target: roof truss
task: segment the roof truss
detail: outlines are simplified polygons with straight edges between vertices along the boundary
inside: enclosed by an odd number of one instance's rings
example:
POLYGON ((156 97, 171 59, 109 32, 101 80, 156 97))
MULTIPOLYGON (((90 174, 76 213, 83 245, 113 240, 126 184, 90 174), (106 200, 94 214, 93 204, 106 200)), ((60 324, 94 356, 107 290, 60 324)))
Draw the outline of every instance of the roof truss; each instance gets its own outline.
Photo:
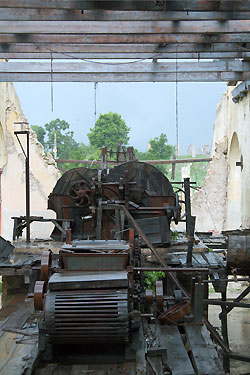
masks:
POLYGON ((73 0, 7 0, 0 0, 0 58, 9 60, 0 64, 0 81, 7 81, 82 81, 126 81, 167 81, 218 81, 250 79, 250 67, 248 62, 250 57, 250 1, 186 0, 150 0, 112 1, 96 0, 89 1, 73 0), (53 59, 53 72, 51 72, 51 64, 38 62, 32 64, 15 62, 16 59, 53 59), (162 59, 186 59, 177 64, 162 59), (119 59, 126 59, 126 64, 117 64, 119 59), (129 65, 128 62, 132 60, 140 60, 129 65), (68 60, 62 64, 61 59, 68 60), (101 58, 105 63, 99 64, 101 58))

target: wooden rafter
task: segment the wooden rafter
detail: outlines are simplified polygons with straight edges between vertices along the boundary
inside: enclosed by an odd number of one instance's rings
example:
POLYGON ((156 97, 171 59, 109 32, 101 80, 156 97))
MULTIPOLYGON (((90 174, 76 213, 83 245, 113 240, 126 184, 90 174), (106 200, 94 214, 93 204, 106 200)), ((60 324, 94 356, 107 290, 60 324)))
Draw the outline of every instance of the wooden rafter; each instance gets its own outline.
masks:
MULTIPOLYGON (((151 81, 159 82, 168 81, 172 81, 176 79, 176 63, 151 63, 147 62, 124 64, 100 63, 78 62, 53 62, 53 82, 67 81, 106 82, 114 82, 119 81, 126 82, 130 81, 134 82, 151 81)), ((177 67, 178 81, 183 81, 187 80, 188 76, 191 76, 193 81, 221 81, 250 79, 250 62, 234 61, 227 62, 219 61, 214 62, 196 62, 178 63, 177 67)), ((51 67, 50 63, 35 62, 16 62, 2 62, 0 65, 0 81, 4 81, 5 76, 12 81, 51 81, 51 67)))
POLYGON ((109 1, 101 0, 94 1, 92 0, 87 1, 81 0, 14 0, 0 0, 0 7, 11 8, 24 8, 47 9, 77 9, 81 10, 104 9, 129 10, 158 10, 181 11, 217 11, 232 12, 236 10, 241 11, 250 11, 250 5, 248 1, 240 0, 226 0, 222 1, 214 0, 188 0, 184 1, 180 0, 165 0, 161 1, 147 0, 146 1, 140 0, 127 1, 123 0, 118 1, 114 0, 109 1))
MULTIPOLYGON (((176 0, 129 0, 112 1, 97 0, 93 1, 71 0, 0 0, 0 59, 50 59, 59 60, 53 64, 57 71, 53 76, 54 81, 109 81, 176 81, 176 64, 165 63, 163 59, 186 59, 187 61, 178 63, 178 81, 217 81, 249 79, 250 39, 250 1, 233 0, 190 0, 186 1, 176 0), (145 60, 131 65, 109 65, 110 58, 115 62, 119 59, 147 59, 157 61, 152 64, 145 60), (106 65, 92 64, 89 72, 86 63, 75 65, 71 63, 70 59, 108 60, 106 65), (68 59, 67 69, 58 61, 68 59), (209 58, 211 61, 201 63, 197 61, 209 58), (195 58, 195 63, 187 62, 195 58)), ((0 80, 26 81, 51 81, 50 71, 46 68, 51 64, 33 64, 34 69, 26 69, 28 65, 23 63, 22 68, 11 60, 8 64, 0 64, 0 80)))

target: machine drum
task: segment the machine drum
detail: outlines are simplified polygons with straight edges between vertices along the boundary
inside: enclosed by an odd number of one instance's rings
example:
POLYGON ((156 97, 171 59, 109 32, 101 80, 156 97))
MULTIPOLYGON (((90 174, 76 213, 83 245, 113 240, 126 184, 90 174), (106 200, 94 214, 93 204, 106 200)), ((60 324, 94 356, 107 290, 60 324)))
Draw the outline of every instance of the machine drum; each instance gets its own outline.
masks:
POLYGON ((45 309, 46 335, 48 335, 51 342, 56 344, 64 344, 69 343, 78 344, 108 342, 115 343, 122 343, 127 342, 129 338, 128 303, 127 289, 122 290, 86 290, 74 291, 48 292, 46 296, 45 309))

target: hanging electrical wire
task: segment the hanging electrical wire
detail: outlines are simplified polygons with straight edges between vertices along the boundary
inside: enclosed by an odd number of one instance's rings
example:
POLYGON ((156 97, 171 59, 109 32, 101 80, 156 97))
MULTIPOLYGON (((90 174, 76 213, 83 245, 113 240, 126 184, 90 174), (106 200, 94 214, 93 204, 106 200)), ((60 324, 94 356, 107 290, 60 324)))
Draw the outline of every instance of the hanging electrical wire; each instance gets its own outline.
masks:
POLYGON ((94 85, 94 112, 95 122, 96 124, 97 116, 97 92, 98 82, 95 82, 94 85))
POLYGON ((175 68, 176 72, 175 89, 175 114, 176 132, 176 160, 178 157, 179 149, 178 151, 179 145, 179 137, 178 120, 178 74, 177 57, 177 45, 176 47, 176 55, 175 68))
POLYGON ((121 65, 138 63, 143 61, 148 60, 160 58, 164 58, 164 55, 165 51, 160 52, 156 52, 151 56, 135 60, 131 61, 121 62, 111 63, 113 62, 105 62, 88 59, 78 57, 69 53, 61 52, 52 49, 39 44, 40 43, 32 43, 41 51, 45 49, 51 53, 58 54, 68 57, 70 57, 72 59, 79 60, 91 63, 105 65, 121 65))
POLYGON ((51 53, 51 111, 52 113, 54 108, 53 93, 53 59, 52 50, 51 53))

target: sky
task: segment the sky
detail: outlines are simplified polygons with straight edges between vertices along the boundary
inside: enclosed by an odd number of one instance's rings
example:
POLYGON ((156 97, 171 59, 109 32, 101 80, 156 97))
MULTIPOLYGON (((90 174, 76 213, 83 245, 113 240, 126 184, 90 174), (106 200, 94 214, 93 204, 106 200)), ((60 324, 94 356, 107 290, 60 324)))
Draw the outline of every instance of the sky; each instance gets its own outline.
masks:
MULTIPOLYGON (((175 83, 98 83, 96 105, 97 115, 112 112, 118 112, 130 128, 130 139, 129 144, 141 151, 146 151, 150 139, 157 137, 162 133, 166 134, 170 144, 176 145, 176 106, 175 83)), ((42 126, 46 123, 57 118, 68 122, 76 140, 88 144, 87 134, 95 122, 95 96, 94 83, 53 83, 53 112, 51 102, 51 83, 28 83, 15 83, 14 85, 20 100, 23 111, 30 125, 37 125, 42 126)), ((177 91, 179 144, 181 148, 181 154, 185 154, 190 144, 196 144, 197 153, 202 145, 207 144, 211 145, 216 108, 226 87, 226 83, 178 83, 177 91)))

